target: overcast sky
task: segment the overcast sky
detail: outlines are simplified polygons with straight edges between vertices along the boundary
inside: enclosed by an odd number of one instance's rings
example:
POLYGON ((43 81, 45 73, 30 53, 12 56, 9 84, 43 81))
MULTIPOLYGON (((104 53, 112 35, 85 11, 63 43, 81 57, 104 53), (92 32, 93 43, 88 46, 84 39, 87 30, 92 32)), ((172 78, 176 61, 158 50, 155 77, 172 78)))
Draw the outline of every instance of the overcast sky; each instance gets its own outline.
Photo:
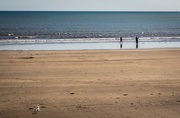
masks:
POLYGON ((0 0, 0 10, 19 10, 28 11, 26 10, 35 11, 180 11, 180 0, 0 0))

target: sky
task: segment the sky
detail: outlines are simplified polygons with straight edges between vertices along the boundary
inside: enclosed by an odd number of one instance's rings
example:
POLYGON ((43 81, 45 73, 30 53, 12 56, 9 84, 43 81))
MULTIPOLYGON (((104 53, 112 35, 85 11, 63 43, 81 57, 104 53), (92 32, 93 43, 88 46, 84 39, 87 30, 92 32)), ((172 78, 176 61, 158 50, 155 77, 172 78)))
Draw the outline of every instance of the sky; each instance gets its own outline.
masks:
POLYGON ((180 11, 180 0, 0 0, 0 10, 3 11, 7 11, 5 10, 12 11, 180 11))

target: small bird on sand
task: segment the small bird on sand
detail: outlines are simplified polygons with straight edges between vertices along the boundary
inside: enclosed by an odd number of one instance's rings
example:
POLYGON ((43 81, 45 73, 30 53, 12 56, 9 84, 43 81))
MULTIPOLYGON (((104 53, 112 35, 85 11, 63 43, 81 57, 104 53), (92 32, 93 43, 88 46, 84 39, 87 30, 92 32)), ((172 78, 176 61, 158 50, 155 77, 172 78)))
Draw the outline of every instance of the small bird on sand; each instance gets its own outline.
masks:
POLYGON ((37 107, 34 111, 35 114, 40 111, 40 107, 38 105, 37 107))

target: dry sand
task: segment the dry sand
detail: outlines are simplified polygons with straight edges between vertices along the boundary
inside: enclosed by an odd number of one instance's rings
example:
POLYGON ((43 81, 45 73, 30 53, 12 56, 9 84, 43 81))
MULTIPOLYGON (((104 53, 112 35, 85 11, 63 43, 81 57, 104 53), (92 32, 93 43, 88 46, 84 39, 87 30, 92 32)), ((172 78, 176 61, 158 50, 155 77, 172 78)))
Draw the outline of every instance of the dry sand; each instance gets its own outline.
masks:
POLYGON ((0 118, 180 118, 180 49, 153 49, 151 50, 113 50, 79 51, 0 51, 0 118), (38 105, 40 105, 41 111, 36 114, 33 114, 33 109, 38 105))

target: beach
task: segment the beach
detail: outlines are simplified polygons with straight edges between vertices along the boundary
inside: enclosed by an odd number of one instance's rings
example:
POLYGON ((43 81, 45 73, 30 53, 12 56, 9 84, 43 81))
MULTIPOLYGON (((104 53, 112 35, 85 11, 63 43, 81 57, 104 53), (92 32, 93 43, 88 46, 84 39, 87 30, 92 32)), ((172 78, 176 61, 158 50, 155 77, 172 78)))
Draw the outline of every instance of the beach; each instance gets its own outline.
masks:
POLYGON ((180 114, 180 48, 175 48, 173 49, 153 49, 121 50, 87 50, 65 51, 4 51, 0 51, 0 118, 82 118, 179 118, 180 114), (35 115, 34 110, 38 106, 40 106, 40 111, 35 115))

